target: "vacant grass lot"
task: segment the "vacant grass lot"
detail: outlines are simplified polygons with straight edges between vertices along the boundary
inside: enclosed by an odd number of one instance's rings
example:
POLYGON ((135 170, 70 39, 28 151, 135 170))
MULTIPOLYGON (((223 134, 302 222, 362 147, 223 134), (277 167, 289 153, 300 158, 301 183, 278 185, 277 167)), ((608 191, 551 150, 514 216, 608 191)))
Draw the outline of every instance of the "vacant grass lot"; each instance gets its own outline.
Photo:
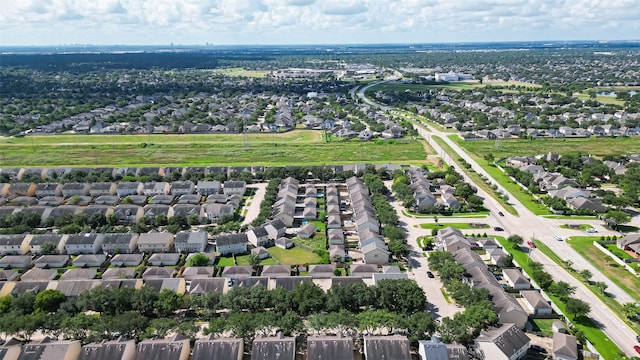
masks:
MULTIPOLYGON (((237 256, 236 259, 238 266, 244 266, 251 265, 251 255, 244 255, 242 256, 237 256)), ((259 263, 259 265, 276 265, 277 263, 274 259, 270 258, 265 258, 267 259, 262 259, 259 263)))
POLYGON ((311 264, 316 263, 321 259, 317 255, 309 251, 299 248, 295 247, 286 250, 275 246, 268 249, 271 256, 278 260, 280 264, 290 265, 299 264, 311 264))
MULTIPOLYGON (((613 359, 618 358, 621 351, 602 331, 589 317, 583 316, 575 320, 572 320, 577 329, 581 330, 585 336, 594 346, 599 353, 606 359, 613 359)), ((531 275, 531 268, 528 261, 528 254, 520 248, 516 248, 503 237, 495 236, 503 248, 509 252, 527 274, 531 275)), ((566 306, 557 298, 547 293, 553 301, 562 311, 566 313, 566 306)))
POLYGON ((308 239, 305 239, 297 237, 292 240, 296 245, 300 244, 314 250, 326 250, 326 236, 322 233, 316 233, 314 236, 308 239))
POLYGON ((640 152, 640 142, 637 137, 620 138, 553 139, 535 139, 531 140, 515 139, 505 140, 501 142, 501 148, 495 149, 495 141, 488 140, 486 141, 480 140, 470 141, 456 140, 460 146, 470 153, 481 158, 488 153, 492 153, 496 159, 511 156, 519 156, 543 154, 550 152, 562 154, 575 153, 590 154, 598 156, 628 154, 640 152))
POLYGON ((456 83, 442 84, 440 85, 436 84, 432 85, 414 84, 392 83, 386 82, 374 86, 368 89, 366 93, 381 91, 398 91, 403 92, 408 90, 420 92, 435 89, 470 89, 484 86, 478 83, 456 83))
POLYGON ((599 270, 612 281, 622 288, 626 292, 640 302, 640 281, 632 274, 620 266, 594 246, 592 242, 600 240, 600 236, 574 236, 569 239, 568 244, 589 261, 599 270))
POLYGON ((243 135, 213 134, 197 135, 76 135, 29 136, 22 138, 0 138, 0 164, 7 167, 42 166, 142 166, 239 165, 253 165, 257 164, 274 166, 295 164, 306 165, 340 164, 349 163, 425 163, 425 146, 419 141, 400 142, 325 142, 320 131, 297 130, 281 134, 249 134, 248 139, 248 150, 244 148, 243 135))
POLYGON ((514 207, 504 200, 496 195, 496 193, 481 179, 479 174, 474 171, 468 171, 458 160, 459 154, 439 137, 437 136, 432 136, 431 139, 433 139, 437 144, 441 146, 444 151, 448 153, 452 160, 457 164, 458 168, 465 172, 474 182, 488 194, 504 207, 506 211, 514 215, 518 215, 517 211, 514 207))

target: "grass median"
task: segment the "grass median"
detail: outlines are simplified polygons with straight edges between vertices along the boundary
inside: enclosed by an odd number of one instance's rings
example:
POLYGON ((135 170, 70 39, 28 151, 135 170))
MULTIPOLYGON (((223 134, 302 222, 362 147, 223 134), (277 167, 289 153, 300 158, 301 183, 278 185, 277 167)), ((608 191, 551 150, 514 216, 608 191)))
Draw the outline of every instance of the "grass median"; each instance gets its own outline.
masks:
MULTIPOLYGON (((582 316, 572 321, 575 327, 582 332, 589 341, 602 356, 604 359, 614 359, 620 357, 621 351, 604 333, 593 321, 592 319, 586 316, 582 316)), ((529 260, 529 254, 524 251, 520 247, 514 248, 512 243, 510 243, 503 237, 495 236, 501 246, 511 254, 513 258, 531 278, 532 269, 530 265, 533 261, 529 260)), ((557 298, 547 293, 554 303, 566 314, 566 305, 557 298)))

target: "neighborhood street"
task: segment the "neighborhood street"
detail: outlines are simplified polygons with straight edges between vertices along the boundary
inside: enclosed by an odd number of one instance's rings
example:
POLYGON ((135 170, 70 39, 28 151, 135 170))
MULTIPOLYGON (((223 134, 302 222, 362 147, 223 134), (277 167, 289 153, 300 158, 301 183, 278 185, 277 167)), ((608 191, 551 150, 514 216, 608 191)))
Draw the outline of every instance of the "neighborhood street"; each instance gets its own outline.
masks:
MULTIPOLYGON (((535 238, 543 242, 563 258, 573 262, 573 267, 579 271, 587 268, 593 275, 592 280, 605 282, 608 286, 607 292, 622 304, 633 300, 630 296, 577 253, 564 241, 553 240, 553 235, 559 235, 565 238, 574 234, 574 230, 566 230, 559 227, 565 221, 548 219, 534 215, 510 194, 510 202, 518 212, 519 216, 514 216, 508 213, 491 197, 487 194, 465 175, 465 181, 478 188, 478 195, 485 199, 484 205, 493 215, 486 220, 493 226, 501 226, 505 231, 502 235, 519 234, 527 240, 535 238), (500 210, 506 216, 496 216, 500 210)), ((636 354, 632 346, 636 343, 635 334, 625 323, 608 309, 585 285, 562 268, 558 266, 538 251, 533 251, 532 258, 536 261, 543 263, 547 272, 552 275, 554 281, 564 281, 576 287, 576 296, 590 304, 592 310, 589 315, 602 329, 607 336, 623 351, 630 356, 636 354)), ((444 133, 437 130, 433 126, 426 125, 425 129, 417 125, 416 128, 421 136, 428 140, 430 144, 449 166, 455 166, 452 160, 436 142, 431 140, 431 136, 435 135, 441 138, 465 160, 472 166, 473 170, 487 178, 492 179, 475 161, 454 142, 448 138, 449 133, 444 133)), ((364 96, 364 90, 376 84, 372 83, 359 90, 356 94, 364 101, 370 105, 386 110, 391 108, 375 103, 364 96)), ((416 234, 409 230, 413 226, 407 226, 409 237, 409 243, 414 244, 416 234)), ((503 193, 509 193, 494 180, 492 180, 503 193)), ((619 234, 612 232, 607 232, 599 226, 602 231, 600 235, 619 234)))

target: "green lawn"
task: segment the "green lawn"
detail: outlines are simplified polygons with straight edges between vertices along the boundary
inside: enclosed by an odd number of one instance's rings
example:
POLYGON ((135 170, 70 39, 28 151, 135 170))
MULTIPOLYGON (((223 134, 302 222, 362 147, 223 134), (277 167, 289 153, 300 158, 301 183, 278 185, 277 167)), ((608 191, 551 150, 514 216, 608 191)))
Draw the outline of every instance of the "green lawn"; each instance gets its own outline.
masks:
POLYGON ((458 229, 479 229, 490 228, 489 224, 472 223, 468 223, 463 223, 428 223, 420 224, 420 227, 424 229, 439 229, 447 227, 450 227, 458 229))
POLYGON ((582 215, 543 215, 544 218, 553 219, 563 219, 582 220, 593 220, 597 218, 596 216, 582 215))
POLYGON ((233 266, 235 265, 233 257, 219 257, 216 265, 220 267, 227 266, 233 266))
POLYGON ((555 321, 562 321, 558 319, 532 319, 531 322, 532 322, 534 326, 533 331, 536 332, 541 332, 544 336, 548 337, 552 337, 553 333, 552 326, 555 321))
MULTIPOLYGON (((539 202, 517 183, 511 179, 503 172, 495 166, 491 166, 489 162, 482 157, 474 153, 469 152, 469 155, 496 181, 529 210, 536 215, 547 215, 552 214, 548 208, 539 202)), ((452 135, 448 137, 464 149, 467 142, 469 141, 463 141, 458 135, 452 135)))
POLYGON ((178 166, 205 165, 252 165, 256 164, 276 166, 293 164, 312 165, 371 162, 376 163, 418 163, 425 162, 425 147, 420 141, 370 142, 325 142, 321 132, 306 130, 296 130, 280 134, 248 134, 248 149, 244 148, 243 135, 215 134, 189 135, 73 135, 30 136, 20 138, 0 138, 0 151, 3 155, 1 165, 7 167, 23 167, 26 163, 30 166, 162 166, 174 165, 178 166))
POLYGON ((316 233, 312 238, 306 239, 301 238, 297 237, 293 239, 295 244, 300 244, 315 250, 317 249, 322 250, 326 250, 326 236, 322 233, 316 233))
POLYGON ((373 86, 366 91, 369 93, 380 91, 384 92, 387 91, 398 91, 402 92, 407 91, 414 91, 421 92, 436 89, 452 89, 456 90, 465 89, 470 89, 484 86, 478 83, 459 83, 437 84, 432 85, 414 84, 409 84, 389 82, 378 84, 373 86))
POLYGON ((593 245, 593 242, 601 240, 599 236, 575 236, 570 238, 567 243, 586 259, 590 261, 593 265, 612 281, 619 286, 632 297, 640 302, 640 280, 607 256, 593 245))
POLYGON ((592 228, 592 226, 588 224, 576 224, 573 226, 566 224, 562 224, 564 225, 560 225, 560 228, 566 229, 583 231, 587 229, 592 228))
MULTIPOLYGON (((618 358, 621 351, 596 325, 590 318, 584 316, 576 320, 572 320, 577 329, 581 330, 585 336, 594 346, 599 353, 606 359, 613 359, 618 358)), ((504 237, 496 236, 496 238, 504 249, 509 252, 527 274, 531 275, 531 269, 527 253, 520 248, 514 248, 504 237)), ((557 298, 547 293, 555 304, 566 314, 566 306, 557 298)))
POLYGON ((489 211, 481 212, 467 212, 463 213, 441 214, 426 214, 416 213, 411 211, 403 210, 403 212, 406 216, 418 218, 432 218, 436 216, 440 218, 448 218, 446 219, 455 218, 485 218, 489 216, 489 211))
POLYGON ((482 179, 479 174, 474 171, 469 171, 458 161, 459 155, 456 151, 451 148, 444 140, 437 136, 432 136, 431 139, 432 139, 441 146, 444 151, 448 153, 451 158, 457 164, 458 168, 465 172, 474 182, 488 194, 504 207, 506 211, 514 215, 518 216, 517 210, 505 200, 497 196, 497 195, 482 179))
POLYGON ((495 149, 495 141, 460 141, 459 144, 468 152, 473 154, 478 157, 482 157, 488 153, 492 153, 496 159, 512 156, 521 156, 543 154, 550 152, 565 154, 573 153, 592 154, 597 156, 629 154, 640 152, 640 141, 633 137, 626 138, 623 137, 619 138, 597 138, 575 139, 566 138, 564 139, 535 139, 531 140, 521 139, 509 139, 501 142, 501 148, 495 149))
POLYGON ((271 256, 278 260, 279 263, 288 265, 301 264, 311 264, 316 263, 320 261, 320 257, 313 253, 309 251, 296 247, 286 250, 275 246, 268 249, 271 256))

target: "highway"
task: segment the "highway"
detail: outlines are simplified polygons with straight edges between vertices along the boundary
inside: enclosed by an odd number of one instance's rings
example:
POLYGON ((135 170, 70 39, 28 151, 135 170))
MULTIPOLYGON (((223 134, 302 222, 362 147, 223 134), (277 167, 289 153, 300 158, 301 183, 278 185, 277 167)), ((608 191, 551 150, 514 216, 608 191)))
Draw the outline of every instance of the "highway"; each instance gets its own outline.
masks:
MULTIPOLYGON (((510 195, 510 202, 518 212, 519 216, 514 216, 508 213, 491 197, 487 194, 465 175, 465 180, 478 188, 478 195, 485 199, 484 205, 493 215, 486 221, 501 227, 505 230, 504 236, 517 233, 527 240, 535 238, 541 241, 548 246, 557 254, 563 258, 573 262, 573 268, 580 270, 588 269, 593 274, 592 281, 602 281, 608 285, 607 292, 621 304, 634 301, 628 294, 605 276, 568 245, 565 241, 554 240, 553 235, 559 235, 566 238, 575 234, 573 230, 567 230, 560 228, 560 224, 567 222, 536 216, 514 197, 478 165, 476 161, 472 158, 454 142, 447 137, 452 133, 444 133, 427 124, 424 128, 420 126, 416 127, 421 136, 426 139, 438 154, 446 153, 435 141, 431 141, 431 136, 437 136, 444 140, 455 152, 472 166, 473 170, 489 179, 498 186, 499 190, 510 195), (496 216, 500 210, 506 216, 496 216)), ((632 347, 637 344, 635 333, 625 325, 623 321, 614 314, 582 283, 564 269, 558 266, 540 252, 534 251, 531 258, 545 265, 545 270, 552 276, 555 281, 564 281, 576 287, 576 292, 574 296, 588 302, 592 308, 589 315, 601 328, 606 335, 625 353, 629 356, 637 355, 632 347)), ((392 110, 387 106, 383 106, 372 101, 364 96, 366 89, 376 84, 372 83, 359 89, 356 94, 366 103, 383 110, 392 110)), ((455 166, 450 156, 443 156, 443 161, 450 165, 455 166)), ((599 235, 618 234, 613 232, 608 233, 603 231, 599 235)), ((415 242, 414 238, 409 242, 415 242)))

